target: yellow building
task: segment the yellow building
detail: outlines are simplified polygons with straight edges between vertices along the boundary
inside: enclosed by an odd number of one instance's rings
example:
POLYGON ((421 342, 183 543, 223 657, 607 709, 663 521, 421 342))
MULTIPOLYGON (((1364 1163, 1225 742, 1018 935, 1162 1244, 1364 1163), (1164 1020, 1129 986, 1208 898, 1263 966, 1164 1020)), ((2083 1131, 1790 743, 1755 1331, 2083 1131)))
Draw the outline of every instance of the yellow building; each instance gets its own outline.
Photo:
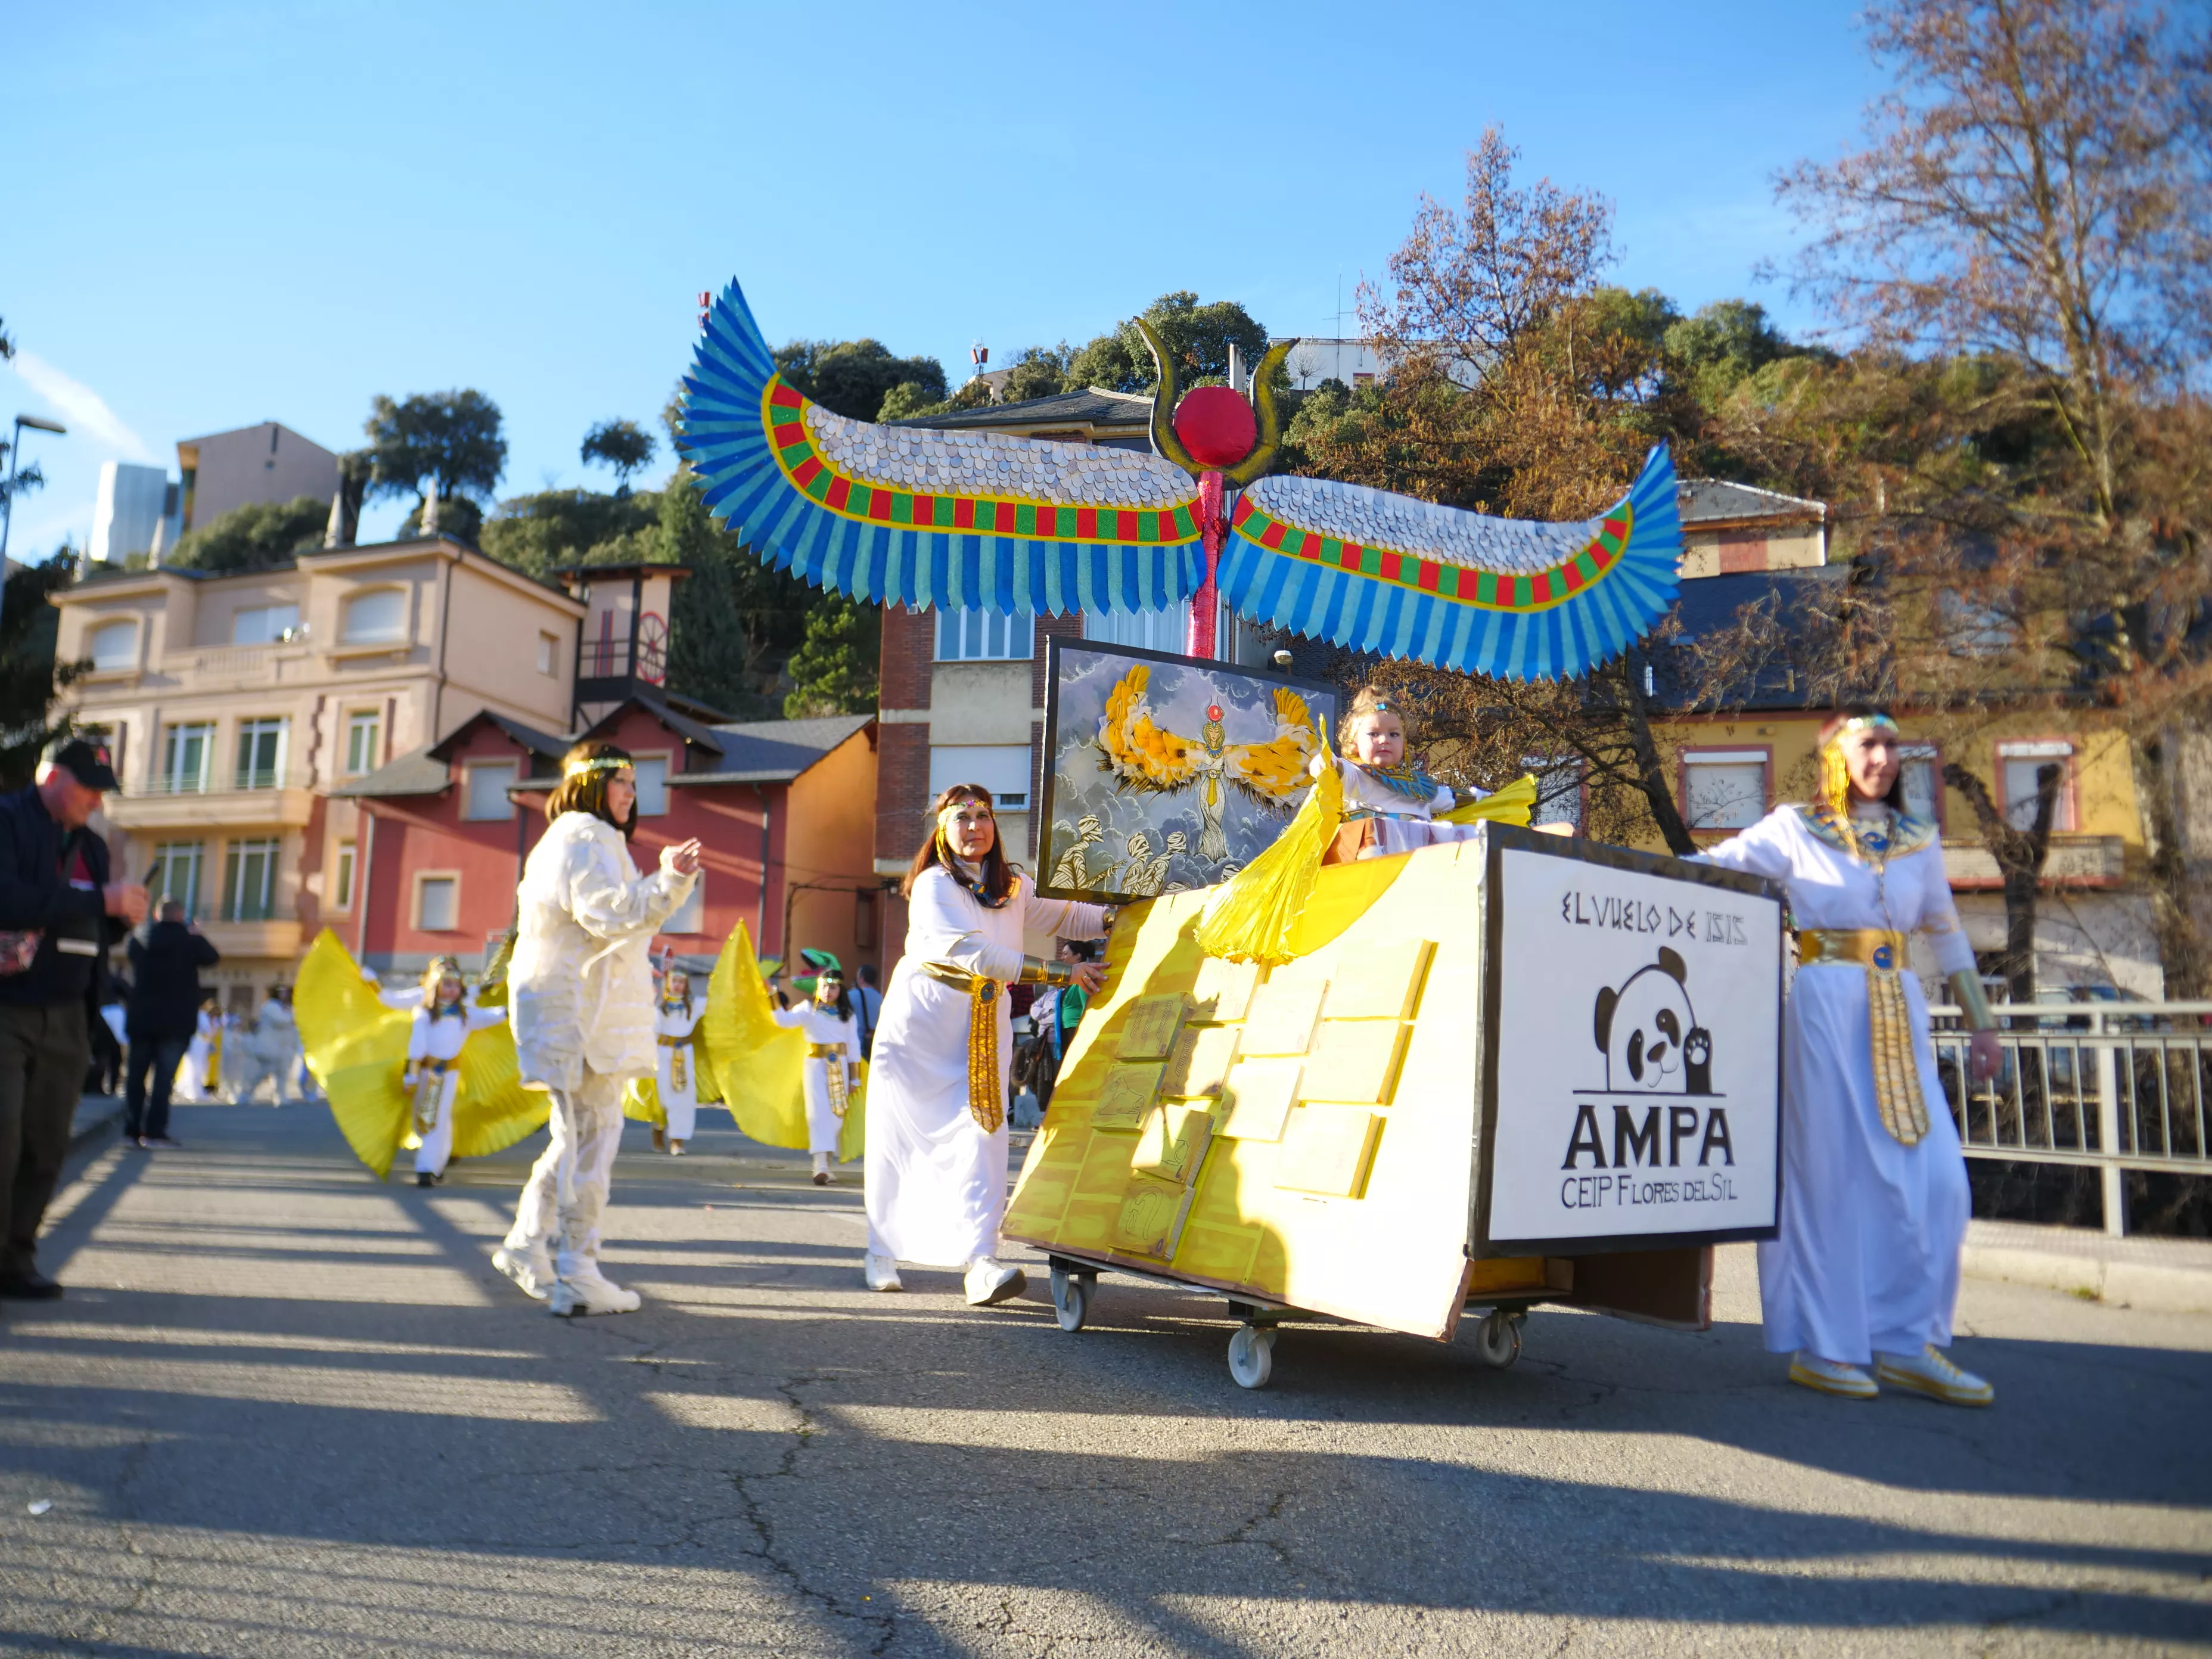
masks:
POLYGON ((123 789, 107 800, 104 825, 115 865, 189 906, 224 959, 209 977, 231 1006, 251 1006, 271 983, 284 980, 319 926, 351 915, 358 884, 358 806, 329 792, 430 743, 484 709, 546 732, 569 728, 581 604, 448 538, 305 552, 277 567, 231 573, 163 568, 96 574, 53 599, 59 611, 58 660, 90 664, 64 696, 68 714, 107 733, 123 789))

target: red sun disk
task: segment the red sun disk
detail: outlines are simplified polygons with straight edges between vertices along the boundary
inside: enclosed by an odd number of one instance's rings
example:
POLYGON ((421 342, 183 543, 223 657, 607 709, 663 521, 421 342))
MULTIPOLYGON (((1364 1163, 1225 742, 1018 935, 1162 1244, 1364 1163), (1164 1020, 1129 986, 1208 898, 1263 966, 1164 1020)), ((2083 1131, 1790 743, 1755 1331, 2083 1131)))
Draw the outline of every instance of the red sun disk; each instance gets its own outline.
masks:
POLYGON ((1194 388, 1178 401, 1170 422, 1176 436, 1196 463, 1206 468, 1226 468, 1244 460, 1257 445, 1258 433, 1254 410, 1243 397, 1224 386, 1194 388))
POLYGON ((1218 705, 1209 705, 1206 710, 1207 718, 1211 720, 1218 721, 1223 718, 1223 709, 1218 705))

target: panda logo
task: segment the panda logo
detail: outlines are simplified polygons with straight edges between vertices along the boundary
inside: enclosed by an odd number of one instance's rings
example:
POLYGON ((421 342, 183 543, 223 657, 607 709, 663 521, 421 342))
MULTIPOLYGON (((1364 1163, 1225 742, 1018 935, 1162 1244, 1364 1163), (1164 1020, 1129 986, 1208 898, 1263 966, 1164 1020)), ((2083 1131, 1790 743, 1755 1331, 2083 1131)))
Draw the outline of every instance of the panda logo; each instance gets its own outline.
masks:
POLYGON ((1595 1006, 1594 1032, 1597 1048, 1606 1055, 1606 1091, 1711 1095, 1711 1031, 1698 1024, 1686 988, 1686 966, 1678 951, 1661 946, 1656 963, 1638 969, 1619 988, 1601 988, 1595 1006))

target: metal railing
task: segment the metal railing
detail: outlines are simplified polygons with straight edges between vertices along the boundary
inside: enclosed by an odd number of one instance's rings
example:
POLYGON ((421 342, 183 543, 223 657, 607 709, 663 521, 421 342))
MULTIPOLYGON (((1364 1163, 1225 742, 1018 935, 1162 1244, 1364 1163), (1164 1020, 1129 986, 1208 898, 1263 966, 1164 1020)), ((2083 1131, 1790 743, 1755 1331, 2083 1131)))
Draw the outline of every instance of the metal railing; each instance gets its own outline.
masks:
POLYGON ((156 775, 148 780, 143 793, 156 795, 207 794, 275 791, 284 787, 310 787, 310 779, 304 774, 277 769, 232 769, 156 775))
POLYGON ((1977 1086, 1967 1080, 1967 1033, 1954 1006, 1931 1007, 1932 1040, 1939 1070, 1966 1156, 2096 1168, 2100 1174, 2106 1231, 2117 1236, 2126 1232, 2125 1170, 2211 1177, 2212 1001, 2152 1003, 1996 1005, 2007 1065, 1996 1079, 1977 1086))

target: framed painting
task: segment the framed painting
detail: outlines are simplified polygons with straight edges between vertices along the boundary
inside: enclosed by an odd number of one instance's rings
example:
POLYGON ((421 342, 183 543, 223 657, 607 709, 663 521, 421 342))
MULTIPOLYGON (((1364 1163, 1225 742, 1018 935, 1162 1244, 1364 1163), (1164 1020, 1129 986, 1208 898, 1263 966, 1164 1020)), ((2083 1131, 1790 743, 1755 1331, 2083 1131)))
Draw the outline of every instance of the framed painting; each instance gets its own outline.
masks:
POLYGON ((1310 788, 1308 764, 1319 750, 1319 732, 1334 725, 1339 696, 1333 687, 1234 665, 1107 643, 1053 639, 1048 641, 1038 890, 1047 896, 1117 904, 1210 886, 1235 873, 1280 835, 1310 788))

